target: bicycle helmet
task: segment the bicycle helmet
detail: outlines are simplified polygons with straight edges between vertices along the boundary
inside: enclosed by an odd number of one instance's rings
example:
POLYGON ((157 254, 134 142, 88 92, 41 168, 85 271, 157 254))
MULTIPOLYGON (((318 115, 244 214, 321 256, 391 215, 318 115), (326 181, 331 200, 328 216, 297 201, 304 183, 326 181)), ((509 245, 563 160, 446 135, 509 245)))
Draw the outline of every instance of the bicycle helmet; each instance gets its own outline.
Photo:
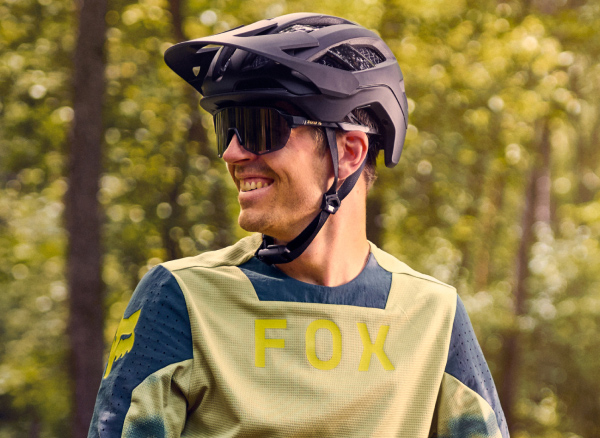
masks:
MULTIPOLYGON (((239 27, 219 34, 180 43, 169 48, 164 54, 167 65, 202 94, 200 105, 211 114, 231 106, 253 106, 260 102, 287 101, 311 119, 324 122, 340 122, 355 109, 368 108, 376 124, 387 167, 394 167, 400 158, 406 133, 408 109, 401 70, 391 50, 377 34, 355 23, 339 17, 310 13, 294 13, 239 27)), ((358 179, 364 166, 347 179, 337 192, 337 152, 334 129, 326 128, 326 136, 332 157, 335 175, 334 185, 324 194, 322 210, 312 223, 297 238, 285 245, 273 245, 273 239, 265 235, 257 256, 267 263, 286 263, 299 256, 315 237, 329 215, 336 212, 342 199, 348 194, 358 179)))

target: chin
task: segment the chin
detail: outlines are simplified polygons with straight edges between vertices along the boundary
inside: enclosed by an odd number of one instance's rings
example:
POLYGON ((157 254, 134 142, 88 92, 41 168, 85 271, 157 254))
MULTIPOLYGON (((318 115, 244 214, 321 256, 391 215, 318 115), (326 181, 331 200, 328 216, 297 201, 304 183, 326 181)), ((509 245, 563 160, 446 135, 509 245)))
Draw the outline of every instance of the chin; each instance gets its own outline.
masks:
POLYGON ((247 212, 242 211, 238 218, 238 223, 241 228, 246 231, 251 232, 259 232, 264 234, 266 233, 265 228, 266 221, 264 219, 261 215, 254 215, 247 212))
MULTIPOLYGON (((246 231, 264 234, 275 238, 281 240, 283 236, 280 227, 276 227, 272 217, 270 215, 266 217, 262 215, 255 215, 242 211, 238 218, 238 223, 240 227, 246 231)), ((288 241, 292 239, 284 240, 288 241)))

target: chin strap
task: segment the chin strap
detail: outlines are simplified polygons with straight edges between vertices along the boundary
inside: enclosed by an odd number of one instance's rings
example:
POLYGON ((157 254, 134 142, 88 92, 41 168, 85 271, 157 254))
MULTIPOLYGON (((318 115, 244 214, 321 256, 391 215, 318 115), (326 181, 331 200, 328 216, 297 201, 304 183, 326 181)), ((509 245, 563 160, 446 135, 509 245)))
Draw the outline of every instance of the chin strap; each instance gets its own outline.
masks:
POLYGON ((338 192, 337 190, 339 160, 337 148, 336 134, 334 128, 326 128, 326 133, 327 141, 332 158, 334 173, 334 180, 332 185, 323 196, 321 206, 321 210, 308 226, 295 238, 286 245, 275 245, 274 240, 271 236, 263 235, 263 240, 261 245, 256 252, 255 256, 262 261, 270 265, 288 263, 299 257, 310 244, 321 229, 330 215, 336 213, 340 206, 342 201, 350 192, 358 180, 366 163, 366 158, 357 170, 345 180, 338 192))

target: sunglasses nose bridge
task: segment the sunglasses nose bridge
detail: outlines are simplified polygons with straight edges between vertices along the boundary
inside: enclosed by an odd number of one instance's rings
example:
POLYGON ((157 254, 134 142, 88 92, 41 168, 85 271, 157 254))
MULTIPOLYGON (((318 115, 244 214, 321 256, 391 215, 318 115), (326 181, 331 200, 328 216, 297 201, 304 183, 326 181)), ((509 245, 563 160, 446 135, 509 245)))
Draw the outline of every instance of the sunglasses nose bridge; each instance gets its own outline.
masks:
POLYGON ((228 162, 235 162, 241 160, 247 160, 256 155, 247 149, 242 141, 242 135, 236 127, 229 127, 226 132, 226 140, 223 151, 219 156, 224 159, 228 162), (232 145, 234 135, 238 143, 232 145))
POLYGON ((229 145, 234 135, 237 137, 238 143, 243 147, 243 143, 242 138, 237 128, 235 127, 230 127, 227 131, 226 147, 229 145))

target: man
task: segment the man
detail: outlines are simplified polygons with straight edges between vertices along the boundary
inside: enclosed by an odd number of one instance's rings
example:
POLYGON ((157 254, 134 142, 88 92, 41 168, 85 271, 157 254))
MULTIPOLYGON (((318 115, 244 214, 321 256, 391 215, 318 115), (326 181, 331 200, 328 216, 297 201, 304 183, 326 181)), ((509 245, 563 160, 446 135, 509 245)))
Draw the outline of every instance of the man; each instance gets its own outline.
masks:
POLYGON ((174 46, 164 54, 168 65, 203 94, 201 105, 214 116, 217 145, 239 191, 241 227, 259 233, 223 250, 165 263, 148 272, 135 291, 116 333, 101 386, 89 437, 167 437, 267 437, 310 436, 353 437, 508 437, 508 432, 491 376, 462 304, 453 288, 415 271, 366 241, 366 193, 373 182, 376 153, 382 148, 387 166, 393 167, 399 160, 407 124, 407 107, 402 75, 393 54, 376 34, 344 19, 315 14, 291 14, 174 46))

